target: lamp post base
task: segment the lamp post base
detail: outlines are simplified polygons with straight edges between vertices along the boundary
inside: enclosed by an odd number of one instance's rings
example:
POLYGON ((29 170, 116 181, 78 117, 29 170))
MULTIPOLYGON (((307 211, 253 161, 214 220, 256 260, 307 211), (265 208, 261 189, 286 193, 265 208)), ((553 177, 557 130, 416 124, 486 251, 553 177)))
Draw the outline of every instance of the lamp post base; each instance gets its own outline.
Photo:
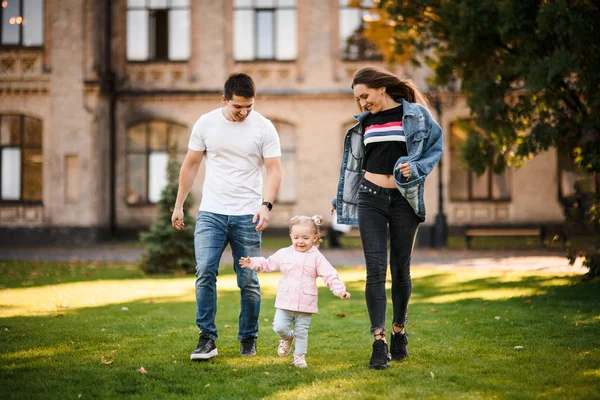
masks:
POLYGON ((446 247, 447 245, 448 231, 448 227, 446 217, 443 213, 438 213, 435 219, 434 228, 433 247, 437 248, 446 247))

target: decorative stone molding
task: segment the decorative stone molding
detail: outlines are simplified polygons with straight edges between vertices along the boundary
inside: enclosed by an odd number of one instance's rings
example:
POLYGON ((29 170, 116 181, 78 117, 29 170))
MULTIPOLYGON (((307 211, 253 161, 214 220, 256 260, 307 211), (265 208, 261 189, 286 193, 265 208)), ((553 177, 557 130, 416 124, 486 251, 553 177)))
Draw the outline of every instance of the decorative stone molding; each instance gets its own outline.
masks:
POLYGON ((0 71, 3 75, 6 74, 11 74, 14 72, 15 68, 16 61, 14 58, 10 57, 9 58, 5 58, 1 59, 1 67, 0 71))
POLYGON ((43 55, 42 51, 38 50, 18 49, 19 50, 0 51, 0 81, 7 80, 46 80, 49 78, 43 73, 42 66, 42 59, 43 55))
POLYGON ((0 87, 0 96, 32 96, 30 95, 36 96, 38 95, 47 96, 50 92, 49 88, 45 87, 36 86, 30 87, 16 87, 13 86, 9 87, 0 87))
POLYGON ((43 206, 39 205, 13 205, 9 206, 0 206, 0 223, 6 223, 7 225, 21 224, 32 225, 36 225, 42 222, 43 210, 43 206))
POLYGON ((36 63, 39 61, 35 58, 27 57, 25 57, 21 59, 21 69, 24 74, 34 73, 36 68, 36 63))
POLYGON ((248 74, 254 78, 258 86, 260 86, 261 90, 268 89, 280 89, 282 84, 295 89, 298 85, 297 74, 298 76, 298 68, 296 63, 264 62, 257 62, 255 63, 238 63, 236 66, 235 71, 248 74))
POLYGON ((187 64, 183 63, 166 63, 131 63, 126 65, 125 73, 127 76, 121 89, 140 89, 144 90, 181 88, 186 86, 189 73, 189 68, 187 64))

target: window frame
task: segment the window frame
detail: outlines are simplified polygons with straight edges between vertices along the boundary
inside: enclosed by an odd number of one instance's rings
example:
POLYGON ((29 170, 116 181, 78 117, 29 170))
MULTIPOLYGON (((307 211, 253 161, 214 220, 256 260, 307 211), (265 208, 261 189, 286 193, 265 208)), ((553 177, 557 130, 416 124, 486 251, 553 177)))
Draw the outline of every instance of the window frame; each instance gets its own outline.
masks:
MULTIPOLYGON (((293 6, 289 5, 279 6, 279 0, 273 0, 276 5, 272 6, 264 6, 256 5, 257 0, 249 0, 251 5, 237 6, 234 0, 232 9, 234 16, 236 11, 252 11, 253 27, 253 46, 252 51, 253 57, 250 59, 237 59, 234 47, 232 54, 234 62, 239 63, 273 62, 282 63, 293 63, 297 61, 298 57, 298 23, 298 6, 297 1, 293 6), (294 10, 296 13, 296 29, 295 33, 296 47, 295 57, 288 59, 281 59, 277 58, 277 39, 278 25, 277 10, 294 10), (269 58, 258 58, 259 26, 259 14, 269 12, 272 16, 272 38, 271 45, 273 57, 269 58)), ((235 25, 232 40, 235 40, 235 25)), ((232 21, 236 18, 233 16, 232 21)))
MULTIPOLYGON (((159 152, 165 151, 168 156, 168 161, 171 161, 171 155, 169 152, 169 145, 173 132, 173 128, 179 128, 183 131, 188 130, 185 125, 166 120, 157 120, 156 119, 139 122, 129 125, 126 130, 126 149, 125 154, 126 170, 125 195, 125 202, 128 207, 152 206, 156 206, 159 202, 153 202, 149 200, 150 184, 150 155, 153 153, 160 153, 156 150, 152 150, 150 145, 151 135, 151 124, 156 123, 164 123, 167 127, 166 148, 159 152), (143 201, 132 203, 127 200, 130 187, 130 164, 128 158, 130 154, 145 155, 145 197, 143 201), (130 149, 129 140, 129 134, 130 130, 140 126, 145 126, 144 150, 136 150, 130 149)), ((175 156, 177 157, 181 155, 185 156, 186 152, 180 151, 179 146, 175 156)), ((183 134, 180 139, 186 139, 183 134)))
MULTIPOLYGON (((467 175, 467 198, 457 198, 452 196, 451 190, 449 196, 451 202, 460 203, 476 202, 495 203, 510 203, 512 200, 513 184, 511 175, 512 171, 511 167, 506 167, 503 173, 499 175, 495 174, 490 168, 486 169, 487 177, 486 187, 487 189, 487 197, 478 197, 473 194, 475 176, 474 172, 460 165, 460 169, 464 171, 467 175), (494 176, 504 176, 508 187, 508 195, 504 197, 493 198, 494 176)), ((453 129, 456 124, 461 122, 466 123, 473 123, 475 120, 467 118, 468 119, 458 119, 450 123, 450 153, 449 162, 450 176, 449 185, 453 186, 453 163, 455 162, 454 155, 454 149, 460 145, 455 144, 455 137, 453 133, 453 129)))
MULTIPOLYGON (((375 4, 372 4, 368 7, 363 4, 363 0, 360 2, 358 7, 354 6, 349 6, 348 4, 342 5, 340 4, 340 0, 337 0, 338 8, 338 28, 337 37, 339 49, 339 57, 342 62, 380 62, 385 60, 383 56, 379 51, 376 56, 370 57, 365 57, 351 58, 347 57, 347 53, 345 50, 345 43, 354 33, 346 37, 343 43, 340 30, 343 22, 341 18, 342 11, 350 9, 359 10, 360 12, 360 22, 359 29, 362 28, 363 32, 366 27, 365 22, 363 18, 365 14, 368 14, 369 10, 375 7, 375 4)), ((367 38, 361 38, 364 40, 370 43, 367 38)))
MULTIPOLYGON (((33 46, 28 46, 23 43, 24 36, 23 25, 22 23, 19 23, 19 44, 3 44, 3 29, 4 11, 4 7, 0 7, 0 49, 20 49, 41 50, 43 49, 46 41, 45 34, 45 12, 46 4, 45 0, 41 0, 40 3, 41 4, 42 24, 41 30, 42 36, 42 44, 33 46)), ((23 13, 24 9, 23 4, 24 0, 13 0, 19 2, 19 17, 23 18, 23 13)))
POLYGON ((0 205, 43 205, 43 120, 23 114, 13 113, 8 113, 6 114, 0 113, 0 131, 2 127, 1 119, 8 116, 13 117, 19 117, 19 145, 4 145, 0 143, 0 205), (21 151, 20 164, 20 190, 19 199, 2 199, 2 161, 3 149, 6 148, 17 148, 21 151), (25 180, 24 167, 25 159, 23 156, 25 148, 26 149, 40 150, 42 161, 42 173, 40 179, 41 191, 41 198, 38 200, 24 200, 23 196, 25 185, 25 180), (25 143, 25 117, 40 122, 40 135, 39 146, 27 145, 25 143))
POLYGON ((192 14, 191 12, 193 0, 189 0, 188 6, 173 6, 173 0, 165 0, 167 5, 163 8, 151 8, 150 3, 151 0, 144 0, 145 6, 130 6, 126 0, 126 21, 130 11, 148 11, 148 29, 146 33, 148 42, 148 58, 144 60, 135 60, 129 59, 127 53, 129 25, 126 22, 125 37, 125 59, 128 64, 146 64, 161 63, 184 64, 189 62, 192 57, 191 35, 192 35, 191 29, 192 25, 191 22, 192 14), (189 38, 188 58, 172 60, 169 57, 169 14, 171 10, 180 11, 188 11, 190 29, 188 33, 189 38), (165 30, 168 35, 164 38, 165 44, 165 56, 150 58, 150 52, 151 46, 159 47, 150 42, 154 35, 156 43, 156 27, 151 35, 150 29, 152 19, 157 12, 166 12, 166 23, 165 30))

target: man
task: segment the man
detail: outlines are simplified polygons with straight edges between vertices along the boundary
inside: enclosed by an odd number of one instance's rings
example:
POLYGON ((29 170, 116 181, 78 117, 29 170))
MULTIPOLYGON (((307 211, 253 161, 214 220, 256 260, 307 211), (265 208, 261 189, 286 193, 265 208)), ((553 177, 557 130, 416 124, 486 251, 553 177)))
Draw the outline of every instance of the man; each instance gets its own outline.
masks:
POLYGON ((262 232, 268 225, 270 212, 281 182, 281 152, 278 134, 272 123, 257 112, 252 112, 256 93, 254 82, 249 75, 236 73, 229 76, 224 86, 223 107, 202 115, 193 127, 186 156, 180 172, 178 193, 172 217, 172 224, 175 229, 183 229, 183 204, 192 186, 202 160, 206 155, 206 171, 201 204, 196 224, 194 238, 196 262, 196 322, 200 330, 200 336, 197 347, 191 354, 190 360, 206 360, 218 354, 215 342, 218 337, 214 321, 217 307, 216 280, 221 256, 227 244, 231 245, 234 266, 241 295, 238 338, 240 342, 240 356, 255 356, 261 298, 257 272, 239 267, 240 257, 259 256, 262 232), (264 164, 267 176, 263 190, 261 169, 264 164))

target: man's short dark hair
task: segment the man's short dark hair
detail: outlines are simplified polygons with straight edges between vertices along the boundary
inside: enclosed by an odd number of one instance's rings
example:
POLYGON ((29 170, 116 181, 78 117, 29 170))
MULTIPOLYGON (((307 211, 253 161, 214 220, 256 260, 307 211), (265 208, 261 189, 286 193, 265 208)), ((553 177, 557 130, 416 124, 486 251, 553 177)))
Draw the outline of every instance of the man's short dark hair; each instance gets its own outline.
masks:
POLYGON ((254 82, 250 76, 246 74, 242 73, 232 73, 228 78, 224 85, 224 95, 225 99, 230 100, 232 99, 234 95, 247 98, 254 98, 256 94, 256 90, 254 82))

